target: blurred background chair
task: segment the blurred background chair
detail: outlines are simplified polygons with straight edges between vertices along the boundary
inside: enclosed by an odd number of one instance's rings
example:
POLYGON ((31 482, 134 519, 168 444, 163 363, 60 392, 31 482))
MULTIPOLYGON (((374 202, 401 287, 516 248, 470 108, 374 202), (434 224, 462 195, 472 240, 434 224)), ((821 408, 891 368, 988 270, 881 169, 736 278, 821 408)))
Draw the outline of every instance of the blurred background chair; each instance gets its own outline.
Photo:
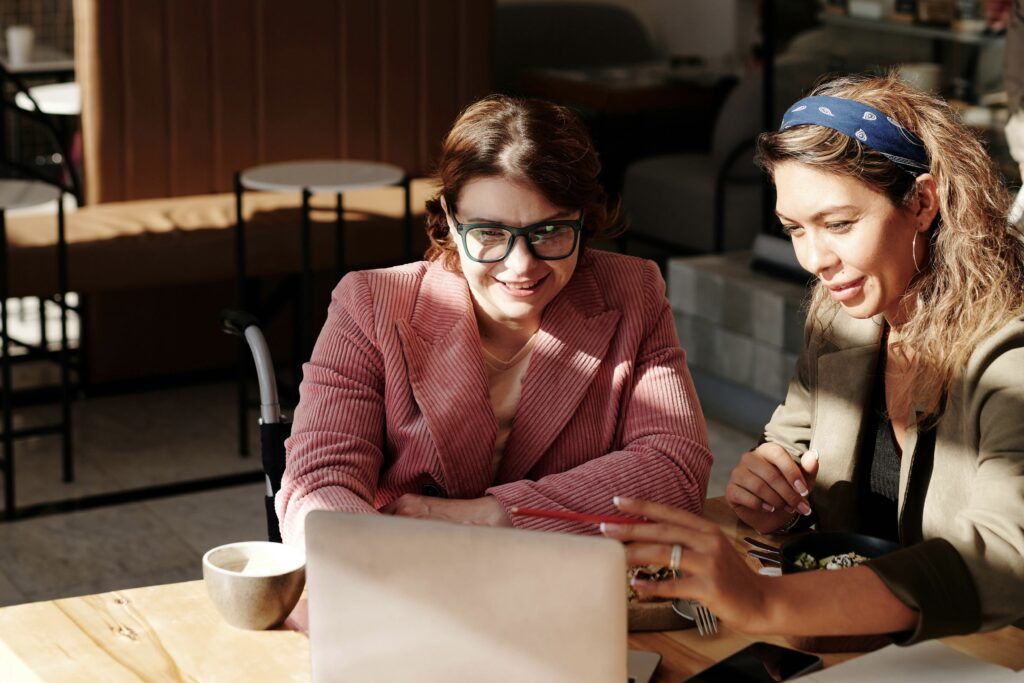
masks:
POLYGON ((719 252, 723 250, 748 248, 760 230, 763 180, 753 161, 753 142, 761 130, 762 100, 761 76, 756 74, 743 79, 728 95, 714 125, 711 148, 708 153, 691 153, 657 156, 634 162, 626 170, 623 192, 623 204, 630 223, 628 239, 664 246, 679 252, 719 252))

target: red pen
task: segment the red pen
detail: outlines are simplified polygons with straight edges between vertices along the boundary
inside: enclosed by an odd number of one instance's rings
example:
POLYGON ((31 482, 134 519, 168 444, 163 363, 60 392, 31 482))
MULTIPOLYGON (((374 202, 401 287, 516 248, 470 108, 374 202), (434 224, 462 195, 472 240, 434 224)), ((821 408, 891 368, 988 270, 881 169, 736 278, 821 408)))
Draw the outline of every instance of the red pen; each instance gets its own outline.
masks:
POLYGON ((527 516, 583 522, 598 525, 602 523, 625 524, 638 524, 649 523, 649 520, 637 517, 589 514, 566 510, 548 510, 511 506, 509 512, 514 515, 527 516))

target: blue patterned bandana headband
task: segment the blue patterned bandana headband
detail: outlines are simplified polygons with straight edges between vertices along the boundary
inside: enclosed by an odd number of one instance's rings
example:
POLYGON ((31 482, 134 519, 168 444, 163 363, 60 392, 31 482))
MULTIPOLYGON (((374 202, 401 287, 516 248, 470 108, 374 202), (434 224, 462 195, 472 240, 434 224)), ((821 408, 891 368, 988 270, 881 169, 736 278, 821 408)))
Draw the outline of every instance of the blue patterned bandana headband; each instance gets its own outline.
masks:
POLYGON ((874 108, 854 100, 825 96, 811 96, 800 100, 790 107, 784 115, 780 130, 785 130, 794 126, 807 124, 820 125, 837 131, 857 140, 886 157, 899 167, 915 176, 928 171, 930 167, 927 151, 919 138, 890 117, 874 108))

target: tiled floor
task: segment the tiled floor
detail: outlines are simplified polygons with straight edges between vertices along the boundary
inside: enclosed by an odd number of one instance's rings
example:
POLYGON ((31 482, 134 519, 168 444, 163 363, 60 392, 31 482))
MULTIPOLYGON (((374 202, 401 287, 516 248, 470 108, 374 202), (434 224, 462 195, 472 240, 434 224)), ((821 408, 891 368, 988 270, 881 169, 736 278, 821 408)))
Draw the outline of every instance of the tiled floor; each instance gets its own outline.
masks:
MULTIPOLYGON (((266 532, 262 498, 263 484, 249 485, 0 524, 0 605, 199 578, 203 551, 231 541, 264 539, 266 532)), ((76 480, 72 485, 59 482, 59 443, 53 436, 18 442, 16 450, 18 502, 24 504, 256 469, 257 459, 240 459, 235 451, 234 385, 223 383, 141 394, 89 399, 75 405, 76 480)), ((753 444, 756 438, 715 422, 708 426, 715 461, 708 496, 721 495, 731 469, 741 453, 753 444)), ((22 424, 47 419, 46 410, 16 413, 22 424)))

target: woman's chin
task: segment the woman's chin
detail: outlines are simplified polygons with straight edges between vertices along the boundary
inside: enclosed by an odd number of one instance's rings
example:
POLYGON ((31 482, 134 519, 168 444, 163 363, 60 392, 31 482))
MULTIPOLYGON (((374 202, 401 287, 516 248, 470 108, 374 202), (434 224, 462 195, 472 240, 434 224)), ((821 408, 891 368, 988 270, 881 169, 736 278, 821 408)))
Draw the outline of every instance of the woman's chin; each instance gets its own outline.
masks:
POLYGON ((870 306, 863 303, 855 305, 840 304, 845 313, 852 318, 860 320, 864 320, 874 318, 880 311, 876 310, 876 307, 870 306))

